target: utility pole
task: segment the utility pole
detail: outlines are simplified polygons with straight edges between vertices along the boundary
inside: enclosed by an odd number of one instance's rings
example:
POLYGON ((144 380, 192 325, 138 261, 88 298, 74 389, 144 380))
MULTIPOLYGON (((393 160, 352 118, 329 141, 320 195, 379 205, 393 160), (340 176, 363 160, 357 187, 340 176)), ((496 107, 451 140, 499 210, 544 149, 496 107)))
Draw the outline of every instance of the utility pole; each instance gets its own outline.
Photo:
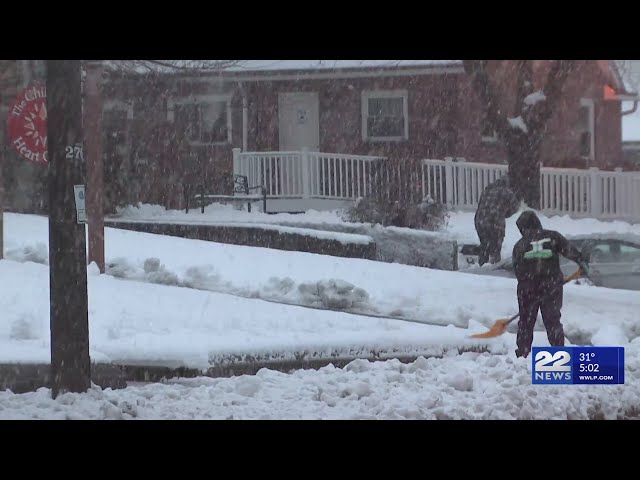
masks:
POLYGON ((51 363, 52 397, 65 392, 83 392, 89 389, 91 382, 89 347, 86 240, 85 224, 86 214, 84 207, 85 164, 83 150, 81 60, 47 60, 47 142, 48 148, 50 296, 51 363))

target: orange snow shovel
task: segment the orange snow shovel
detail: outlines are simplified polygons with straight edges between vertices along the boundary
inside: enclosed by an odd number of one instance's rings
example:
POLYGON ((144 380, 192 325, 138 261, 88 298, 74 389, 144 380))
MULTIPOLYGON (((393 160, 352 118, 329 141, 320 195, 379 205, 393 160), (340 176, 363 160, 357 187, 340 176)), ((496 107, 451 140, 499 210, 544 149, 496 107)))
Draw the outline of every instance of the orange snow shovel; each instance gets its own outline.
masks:
MULTIPOLYGON (((514 320, 519 317, 519 313, 518 313, 507 319, 501 319, 497 320, 491 328, 487 332, 473 335, 469 338, 483 339, 488 338, 492 338, 497 337, 503 334, 506 330, 508 325, 514 320)), ((563 285, 582 276, 583 272, 580 267, 576 272, 565 278, 563 285)))

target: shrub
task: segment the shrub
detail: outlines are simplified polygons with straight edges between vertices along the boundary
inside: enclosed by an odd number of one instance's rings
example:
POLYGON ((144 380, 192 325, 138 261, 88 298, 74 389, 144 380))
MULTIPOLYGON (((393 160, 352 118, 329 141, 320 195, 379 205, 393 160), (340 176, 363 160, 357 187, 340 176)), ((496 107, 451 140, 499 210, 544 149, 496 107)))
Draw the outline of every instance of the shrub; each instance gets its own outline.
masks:
POLYGON ((343 217, 345 221, 363 223, 379 224, 385 226, 393 226, 434 231, 440 229, 445 226, 448 219, 448 212, 446 206, 435 202, 428 196, 418 203, 408 203, 390 200, 381 196, 359 198, 353 206, 347 209, 343 217))

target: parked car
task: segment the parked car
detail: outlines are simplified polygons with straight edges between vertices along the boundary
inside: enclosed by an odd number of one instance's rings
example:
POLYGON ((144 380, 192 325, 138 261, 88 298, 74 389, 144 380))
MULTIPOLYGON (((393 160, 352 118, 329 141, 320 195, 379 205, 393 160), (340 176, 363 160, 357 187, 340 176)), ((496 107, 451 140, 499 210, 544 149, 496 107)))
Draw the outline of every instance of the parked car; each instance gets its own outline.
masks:
MULTIPOLYGON (((594 234, 571 236, 566 237, 577 248, 588 256, 590 268, 590 280, 597 286, 620 289, 640 290, 640 235, 632 234, 594 234)), ((485 265, 480 268, 477 264, 478 245, 463 245, 460 250, 459 260, 460 270, 469 273, 515 278, 511 256, 493 265, 485 265)), ((575 263, 561 256, 561 268, 564 274, 568 276, 575 271, 577 267, 575 263)))

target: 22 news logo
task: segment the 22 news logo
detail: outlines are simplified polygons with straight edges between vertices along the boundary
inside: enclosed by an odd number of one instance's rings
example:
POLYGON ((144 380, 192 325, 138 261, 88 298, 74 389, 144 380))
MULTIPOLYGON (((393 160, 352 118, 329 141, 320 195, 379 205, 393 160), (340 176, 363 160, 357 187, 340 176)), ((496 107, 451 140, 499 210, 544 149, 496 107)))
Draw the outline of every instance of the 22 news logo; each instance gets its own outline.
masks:
POLYGON ((561 349, 543 349, 536 351, 533 360, 533 379, 534 383, 552 383, 557 384, 568 383, 572 383, 572 362, 571 355, 568 351, 561 349))

